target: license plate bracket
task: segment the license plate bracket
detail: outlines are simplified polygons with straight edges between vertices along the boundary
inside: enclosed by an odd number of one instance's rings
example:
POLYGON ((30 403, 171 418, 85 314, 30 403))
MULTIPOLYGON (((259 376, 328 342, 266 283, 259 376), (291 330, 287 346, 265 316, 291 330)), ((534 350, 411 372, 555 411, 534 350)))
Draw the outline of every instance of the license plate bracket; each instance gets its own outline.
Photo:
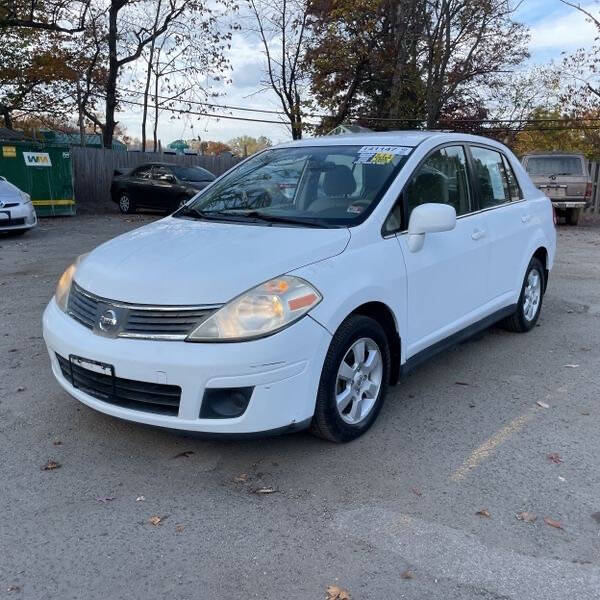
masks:
POLYGON ((71 375, 71 381, 74 388, 85 390, 78 384, 74 375, 73 368, 74 366, 103 375, 110 377, 112 392, 106 396, 111 397, 116 397, 115 376, 115 370, 113 365, 99 361, 94 360, 71 354, 69 356, 69 360, 71 375))

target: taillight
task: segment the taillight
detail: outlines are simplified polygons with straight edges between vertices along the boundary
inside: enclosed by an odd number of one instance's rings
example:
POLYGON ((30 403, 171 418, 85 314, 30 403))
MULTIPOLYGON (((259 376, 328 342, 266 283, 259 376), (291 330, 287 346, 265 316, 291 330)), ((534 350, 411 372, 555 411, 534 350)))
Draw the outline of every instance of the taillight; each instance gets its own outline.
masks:
POLYGON ((593 186, 591 182, 588 182, 586 187, 585 198, 586 201, 590 201, 592 196, 593 186))
POLYGON ((553 218, 554 226, 556 227, 558 223, 558 218, 556 209, 553 204, 552 206, 553 214, 553 218))

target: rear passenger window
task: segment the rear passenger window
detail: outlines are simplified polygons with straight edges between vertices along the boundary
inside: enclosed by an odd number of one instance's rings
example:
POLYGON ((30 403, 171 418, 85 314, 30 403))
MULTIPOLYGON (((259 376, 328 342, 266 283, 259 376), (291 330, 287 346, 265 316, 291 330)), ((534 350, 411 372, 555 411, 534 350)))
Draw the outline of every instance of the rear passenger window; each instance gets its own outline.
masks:
POLYGON ((448 204, 454 207, 457 215, 463 215, 471 211, 465 151, 462 146, 448 146, 434 152, 424 161, 409 181, 403 192, 406 199, 409 219, 413 209, 424 203, 439 203, 448 204))
POLYGON ((498 152, 484 148, 478 147, 471 147, 474 169, 474 177, 479 190, 480 209, 489 208, 503 204, 511 200, 511 194, 509 190, 509 182, 503 160, 502 155, 498 152))
POLYGON ((502 155, 502 158, 508 182, 510 197, 512 201, 517 201, 522 199, 521 190, 513 170, 506 156, 502 155))

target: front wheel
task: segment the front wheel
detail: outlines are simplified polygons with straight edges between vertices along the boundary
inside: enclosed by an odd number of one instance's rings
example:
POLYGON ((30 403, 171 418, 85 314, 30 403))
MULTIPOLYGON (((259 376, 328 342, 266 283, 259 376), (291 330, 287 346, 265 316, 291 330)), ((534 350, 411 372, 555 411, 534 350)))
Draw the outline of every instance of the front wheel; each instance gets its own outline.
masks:
POLYGON ((345 442, 356 438, 368 430, 375 420, 382 406, 387 389, 390 367, 390 354, 388 341, 385 332, 376 320, 361 315, 352 315, 341 324, 333 338, 325 359, 320 381, 315 410, 310 431, 317 436, 335 442, 345 442))
POLYGON ((506 330, 517 332, 526 332, 532 329, 536 324, 539 318, 542 304, 544 289, 545 272, 542 263, 534 256, 528 266, 525 276, 516 310, 513 314, 502 321, 501 324, 506 330))
POLYGON ((130 214, 135 212, 135 207, 129 195, 122 191, 119 195, 119 199, 118 203, 119 205, 119 209, 122 214, 130 214))

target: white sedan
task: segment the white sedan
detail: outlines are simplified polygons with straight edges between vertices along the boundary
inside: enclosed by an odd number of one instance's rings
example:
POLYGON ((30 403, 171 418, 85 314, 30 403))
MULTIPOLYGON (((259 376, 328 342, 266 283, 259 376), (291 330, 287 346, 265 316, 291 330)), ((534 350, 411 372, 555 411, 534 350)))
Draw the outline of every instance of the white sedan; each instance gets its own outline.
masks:
POLYGON ((483 137, 437 132, 393 132, 302 140, 275 147, 251 157, 215 181, 172 216, 115 238, 76 260, 64 273, 43 317, 44 335, 56 379, 69 394, 96 410, 128 420, 174 429, 229 435, 290 431, 307 427, 320 437, 339 442, 354 439, 371 427, 382 406, 388 387, 426 358, 497 322, 512 331, 527 332, 537 323, 555 253, 556 234, 551 203, 531 182, 514 155, 503 145, 483 137))
POLYGON ((20 234, 24 233, 37 225, 37 216, 29 195, 14 185, 7 181, 4 177, 0 176, 0 232, 11 232, 16 234, 20 234))

